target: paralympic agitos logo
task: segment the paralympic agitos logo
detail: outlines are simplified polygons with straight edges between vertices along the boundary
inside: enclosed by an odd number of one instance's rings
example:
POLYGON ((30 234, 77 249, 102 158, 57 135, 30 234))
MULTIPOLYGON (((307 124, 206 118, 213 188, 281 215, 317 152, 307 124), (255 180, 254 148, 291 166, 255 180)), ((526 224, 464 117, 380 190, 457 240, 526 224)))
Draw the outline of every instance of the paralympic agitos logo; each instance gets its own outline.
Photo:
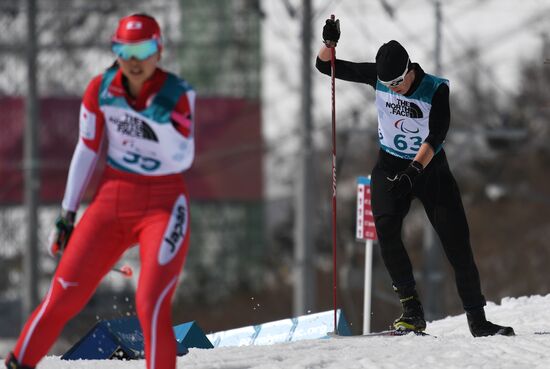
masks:
POLYGON ((419 128, 417 128, 414 130, 408 129, 404 124, 405 119, 398 119, 394 124, 395 128, 399 129, 401 132, 406 133, 412 133, 414 134, 419 132, 419 128))
POLYGON ((386 102, 386 108, 391 109, 391 114, 398 115, 408 117, 415 119, 423 118, 423 113, 419 106, 412 102, 410 102, 405 100, 397 99, 396 98, 397 102, 386 102))
POLYGON ((153 141, 158 142, 158 137, 150 126, 143 120, 135 116, 125 114, 123 118, 119 119, 116 117, 111 116, 109 119, 110 122, 116 125, 117 131, 127 136, 133 137, 140 138, 153 141))

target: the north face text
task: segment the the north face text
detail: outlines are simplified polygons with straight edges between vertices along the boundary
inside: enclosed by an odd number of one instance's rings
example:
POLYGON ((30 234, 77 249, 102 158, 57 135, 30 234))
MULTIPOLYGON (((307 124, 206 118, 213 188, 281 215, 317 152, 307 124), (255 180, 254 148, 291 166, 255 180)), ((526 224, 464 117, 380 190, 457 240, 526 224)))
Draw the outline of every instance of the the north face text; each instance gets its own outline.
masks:
POLYGON ((118 119, 114 117, 109 117, 110 122, 116 125, 118 131, 125 135, 132 137, 141 138, 153 141, 158 142, 158 138, 153 130, 146 122, 142 120, 137 117, 126 114, 122 119, 118 119))
POLYGON ((413 118, 423 118, 423 114, 420 108, 414 103, 405 100, 397 99, 397 103, 391 102, 386 102, 386 108, 391 109, 391 113, 395 115, 403 116, 413 118))

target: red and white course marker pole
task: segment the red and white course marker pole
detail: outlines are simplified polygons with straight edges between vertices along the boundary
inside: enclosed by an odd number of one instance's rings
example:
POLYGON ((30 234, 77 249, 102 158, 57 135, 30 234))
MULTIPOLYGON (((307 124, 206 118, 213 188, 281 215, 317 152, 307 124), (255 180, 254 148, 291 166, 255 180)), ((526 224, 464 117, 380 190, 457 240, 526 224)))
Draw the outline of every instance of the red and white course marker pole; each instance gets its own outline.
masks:
POLYGON ((372 263, 373 243, 377 238, 371 204, 371 195, 370 176, 368 177, 358 177, 357 186, 357 217, 356 238, 359 240, 366 240, 365 247, 365 265, 364 288, 363 330, 363 334, 370 334, 370 325, 372 286, 372 263))

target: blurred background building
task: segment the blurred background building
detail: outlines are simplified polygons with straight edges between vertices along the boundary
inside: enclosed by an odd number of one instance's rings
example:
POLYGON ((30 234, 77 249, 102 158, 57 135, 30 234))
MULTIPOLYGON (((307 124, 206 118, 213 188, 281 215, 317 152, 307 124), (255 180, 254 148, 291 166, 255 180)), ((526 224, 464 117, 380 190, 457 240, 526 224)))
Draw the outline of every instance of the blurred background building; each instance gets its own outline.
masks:
MULTIPOLYGON (((77 141, 79 100, 89 80, 113 63, 109 40, 119 18, 131 12, 147 12, 158 18, 164 33, 163 67, 184 76, 198 91, 195 166, 185 174, 191 194, 191 247, 174 305, 175 322, 195 320, 208 332, 290 317, 301 310, 305 313, 332 309, 331 177, 330 80, 313 69, 324 21, 332 12, 341 20, 342 36, 336 56, 353 61, 372 61, 379 46, 390 39, 398 39, 429 74, 438 71, 451 80, 452 123, 445 147, 460 186, 471 229, 472 242, 487 299, 498 303, 502 297, 549 293, 550 283, 546 270, 550 259, 550 170, 550 65, 543 62, 550 57, 550 6, 543 1, 482 0, 454 1, 324 0, 152 0, 89 1, 43 0, 35 2, 36 85, 29 84, 29 16, 33 1, 4 0, 0 2, 0 278, 0 338, 14 339, 26 314, 21 307, 29 284, 25 266, 30 243, 36 246, 35 268, 38 298, 44 294, 56 262, 46 254, 47 236, 59 209, 72 152, 77 141), (25 159, 30 96, 36 94, 35 135, 35 206, 29 206, 29 187, 24 187, 30 168, 25 159), (296 291, 312 297, 296 307, 296 291), (296 256, 298 246, 308 251, 304 261, 296 256), (32 212, 36 208, 36 223, 31 232, 32 212), (303 188, 304 170, 310 173, 303 188)), ((376 118, 371 87, 337 81, 337 96, 339 301, 357 334, 362 324, 363 249, 355 237, 355 177, 368 174, 377 156, 376 118)), ((434 249, 422 209, 416 203, 407 219, 403 235, 414 263, 421 296, 432 303, 428 319, 462 313, 449 264, 434 249)), ((125 279, 111 272, 83 312, 67 326, 55 351, 59 353, 81 336, 98 320, 134 314, 133 292, 138 278, 125 279)), ((375 246, 372 329, 383 329, 397 316, 400 309, 375 246)), ((120 261, 140 270, 136 247, 120 261)), ((86 195, 80 215, 94 192, 101 165, 86 195)))

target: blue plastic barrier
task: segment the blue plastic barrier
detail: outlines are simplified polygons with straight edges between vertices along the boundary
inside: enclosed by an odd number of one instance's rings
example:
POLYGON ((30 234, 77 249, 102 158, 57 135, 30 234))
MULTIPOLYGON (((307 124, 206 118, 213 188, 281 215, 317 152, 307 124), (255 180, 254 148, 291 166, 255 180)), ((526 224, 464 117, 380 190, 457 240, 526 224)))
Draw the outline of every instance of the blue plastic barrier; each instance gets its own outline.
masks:
MULTIPOLYGON (((251 326, 208 334, 206 337, 213 343, 214 347, 240 346, 251 345, 268 345, 276 343, 291 342, 309 339, 317 339, 328 338, 328 334, 334 331, 334 310, 329 311, 266 323, 259 325, 251 326)), ((351 330, 343 312, 337 309, 338 334, 347 336, 351 335, 351 330)))
MULTIPOLYGON (((140 359, 144 358, 144 351, 143 336, 139 322, 137 317, 100 321, 81 339, 62 356, 62 360, 72 360, 87 359, 91 360, 110 359, 140 359)), ((190 347, 207 348, 213 348, 212 344, 208 340, 198 325, 194 321, 174 327, 174 332, 176 336, 178 356, 185 355, 190 347)))
POLYGON ((176 338, 177 342, 185 347, 189 348, 191 347, 196 348, 200 348, 209 349, 214 347, 211 342, 206 336, 203 331, 198 325, 195 321, 191 321, 174 327, 174 331, 176 338))

